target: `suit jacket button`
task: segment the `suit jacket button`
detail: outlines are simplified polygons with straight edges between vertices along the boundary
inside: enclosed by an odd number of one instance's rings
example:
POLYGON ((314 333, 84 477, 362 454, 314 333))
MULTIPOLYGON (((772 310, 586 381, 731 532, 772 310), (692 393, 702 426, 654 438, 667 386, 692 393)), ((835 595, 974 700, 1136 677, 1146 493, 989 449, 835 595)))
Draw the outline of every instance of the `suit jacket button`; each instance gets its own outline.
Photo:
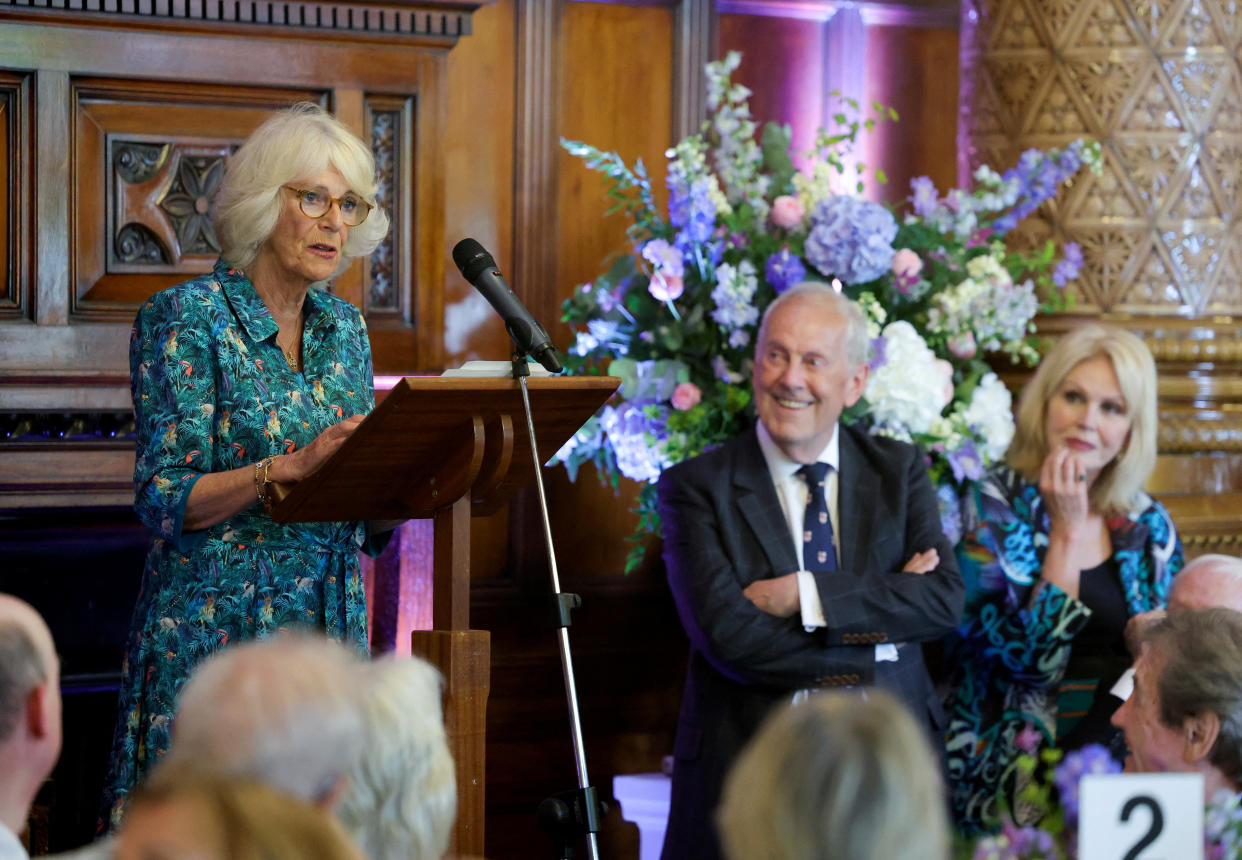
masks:
POLYGON ((849 677, 849 683, 856 686, 860 681, 860 676, 856 674, 851 674, 849 677))
POLYGON ((888 637, 886 633, 878 633, 877 636, 877 641, 882 643, 888 641, 888 637))

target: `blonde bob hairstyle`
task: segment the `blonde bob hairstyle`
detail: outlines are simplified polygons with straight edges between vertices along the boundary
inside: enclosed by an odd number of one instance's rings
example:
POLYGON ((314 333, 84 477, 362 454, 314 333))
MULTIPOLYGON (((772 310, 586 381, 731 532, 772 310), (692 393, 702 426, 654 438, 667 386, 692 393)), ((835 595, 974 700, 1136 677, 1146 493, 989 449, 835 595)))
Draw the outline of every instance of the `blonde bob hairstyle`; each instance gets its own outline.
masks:
POLYGON ((199 860, 361 860, 364 856, 329 810, 260 783, 215 779, 196 774, 181 774, 161 768, 134 794, 111 855, 118 860, 144 860, 151 857, 193 856, 199 860))
POLYGON ((865 697, 843 692, 817 693, 801 704, 778 707, 741 754, 727 777, 716 818, 725 856, 731 860, 946 860, 949 847, 947 817, 940 769, 922 728, 897 700, 881 690, 868 690, 865 697))
POLYGON ((372 151, 345 126, 315 103, 303 102, 275 114, 256 129, 230 159, 225 177, 214 201, 214 227, 222 248, 221 257, 229 264, 243 270, 251 266, 274 231, 284 204, 281 188, 334 167, 352 190, 373 206, 365 222, 349 229, 337 275, 347 269, 354 257, 369 255, 388 232, 389 221, 385 212, 375 206, 378 187, 372 151))
POLYGON ((1038 481, 1043 463, 1049 453, 1046 426, 1047 406, 1066 377, 1082 362, 1101 357, 1109 360, 1117 377, 1131 424, 1125 443, 1117 456, 1101 470, 1089 492, 1091 509, 1107 514, 1130 513, 1138 507, 1142 489, 1154 468, 1156 457, 1156 370, 1151 354, 1141 339, 1129 332, 1115 327, 1093 324, 1079 327, 1062 336, 1040 362, 1038 369, 1023 391, 1018 410, 1014 438, 1006 455, 1009 465, 1028 480, 1038 481))

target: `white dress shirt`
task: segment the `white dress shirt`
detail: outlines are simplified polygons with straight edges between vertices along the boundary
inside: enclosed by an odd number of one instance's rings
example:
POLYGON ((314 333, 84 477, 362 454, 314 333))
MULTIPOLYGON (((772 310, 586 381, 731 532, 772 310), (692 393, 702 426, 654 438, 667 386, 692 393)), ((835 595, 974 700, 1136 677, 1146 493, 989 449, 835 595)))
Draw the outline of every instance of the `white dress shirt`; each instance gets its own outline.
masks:
MULTIPOLYGON (((802 622, 808 631, 827 626, 821 600, 813 575, 804 568, 803 549, 804 520, 810 491, 805 480, 798 472, 803 464, 793 461, 779 448, 761 421, 757 423, 758 440, 774 484, 798 559, 799 568, 797 578, 802 622)), ((834 426, 831 439, 815 460, 831 466, 825 480, 824 493, 833 533, 838 566, 840 562, 840 538, 838 508, 840 451, 838 426, 834 426)), ((877 662, 890 661, 895 662, 899 659, 896 645, 891 643, 876 644, 875 658, 877 662)))
POLYGON ((0 860, 29 860, 28 855, 18 835, 12 832, 4 823, 0 822, 0 860))

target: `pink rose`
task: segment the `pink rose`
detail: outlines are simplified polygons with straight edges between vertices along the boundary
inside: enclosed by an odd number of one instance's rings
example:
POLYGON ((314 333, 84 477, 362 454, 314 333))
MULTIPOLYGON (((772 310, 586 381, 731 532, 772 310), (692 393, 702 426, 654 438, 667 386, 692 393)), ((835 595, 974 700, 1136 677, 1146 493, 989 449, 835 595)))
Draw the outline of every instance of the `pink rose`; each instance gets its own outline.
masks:
POLYGON ((680 297, 685 289, 682 277, 666 274, 662 271, 657 271, 651 279, 648 288, 650 294, 659 301, 673 301, 680 297))
POLYGON ((909 249, 901 249, 896 252, 892 260, 891 268, 895 275, 903 279, 917 277, 923 268, 923 262, 917 253, 909 249))
POLYGON ((948 341, 947 345, 950 352, 956 357, 961 359, 968 360, 974 357, 977 351, 977 346, 972 332, 966 331, 952 336, 948 341))
POLYGON ((684 382, 677 385, 671 397, 671 403, 674 408, 680 411, 686 411, 700 403, 702 396, 701 391, 698 386, 691 382, 684 382))
POLYGON ((799 199, 788 195, 781 195, 774 200, 771 212, 771 220, 776 226, 788 229, 800 225, 805 215, 805 210, 799 199))
POLYGON ((936 367, 941 372, 945 379, 943 391, 943 399, 946 404, 951 401, 954 393, 953 377, 953 367, 947 360, 941 359, 936 359, 936 367))

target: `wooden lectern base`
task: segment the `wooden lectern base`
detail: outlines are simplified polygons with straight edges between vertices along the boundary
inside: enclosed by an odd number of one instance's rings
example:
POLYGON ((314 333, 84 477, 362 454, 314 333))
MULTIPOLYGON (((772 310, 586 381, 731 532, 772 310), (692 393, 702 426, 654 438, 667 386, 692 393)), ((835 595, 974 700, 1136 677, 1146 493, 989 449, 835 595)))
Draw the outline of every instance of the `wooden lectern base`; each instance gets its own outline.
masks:
POLYGON ((412 652, 425 658, 439 669, 446 679, 444 717, 449 746, 456 765, 458 808, 450 850, 453 855, 484 856, 486 706, 490 688, 490 632, 475 630, 445 631, 414 631, 411 635, 412 652))

